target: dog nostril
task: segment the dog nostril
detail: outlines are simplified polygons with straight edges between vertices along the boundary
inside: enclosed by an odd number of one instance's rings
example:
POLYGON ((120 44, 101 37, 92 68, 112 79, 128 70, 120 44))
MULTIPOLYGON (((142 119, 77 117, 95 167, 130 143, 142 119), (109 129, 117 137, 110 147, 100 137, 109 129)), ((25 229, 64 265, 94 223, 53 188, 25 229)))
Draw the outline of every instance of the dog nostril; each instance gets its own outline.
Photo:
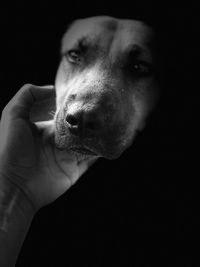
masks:
POLYGON ((82 111, 77 111, 79 112, 70 113, 66 114, 66 115, 65 119, 68 125, 68 130, 69 130, 71 134, 83 136, 81 137, 89 137, 93 136, 101 130, 101 126, 100 119, 96 113, 90 113, 82 111))
POLYGON ((67 113, 66 120, 71 126, 78 126, 78 120, 77 119, 74 115, 68 114, 67 113))

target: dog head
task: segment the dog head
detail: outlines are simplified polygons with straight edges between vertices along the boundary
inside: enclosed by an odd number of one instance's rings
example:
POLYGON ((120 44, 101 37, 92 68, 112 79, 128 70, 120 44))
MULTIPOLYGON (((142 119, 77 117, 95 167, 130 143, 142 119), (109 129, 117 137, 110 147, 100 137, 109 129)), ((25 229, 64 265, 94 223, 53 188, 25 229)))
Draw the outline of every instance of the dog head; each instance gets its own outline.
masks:
POLYGON ((157 83, 154 72, 154 58, 152 48, 154 32, 150 27, 139 21, 118 19, 110 17, 90 17, 92 18, 81 19, 74 22, 63 36, 61 50, 62 58, 57 72, 55 84, 56 90, 56 104, 57 108, 54 120, 55 124, 55 141, 57 148, 71 150, 80 157, 104 157, 110 159, 118 158, 126 148, 131 145, 134 138, 139 130, 143 129, 145 121, 155 104, 157 92, 157 83))

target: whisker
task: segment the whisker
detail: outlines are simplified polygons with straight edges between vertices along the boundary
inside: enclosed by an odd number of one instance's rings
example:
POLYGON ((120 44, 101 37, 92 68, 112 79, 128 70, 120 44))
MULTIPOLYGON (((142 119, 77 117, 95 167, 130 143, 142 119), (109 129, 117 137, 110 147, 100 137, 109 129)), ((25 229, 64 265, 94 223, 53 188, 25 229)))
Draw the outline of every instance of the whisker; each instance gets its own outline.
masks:
POLYGON ((52 110, 52 111, 49 112, 49 116, 50 114, 53 118, 54 117, 56 112, 52 110))

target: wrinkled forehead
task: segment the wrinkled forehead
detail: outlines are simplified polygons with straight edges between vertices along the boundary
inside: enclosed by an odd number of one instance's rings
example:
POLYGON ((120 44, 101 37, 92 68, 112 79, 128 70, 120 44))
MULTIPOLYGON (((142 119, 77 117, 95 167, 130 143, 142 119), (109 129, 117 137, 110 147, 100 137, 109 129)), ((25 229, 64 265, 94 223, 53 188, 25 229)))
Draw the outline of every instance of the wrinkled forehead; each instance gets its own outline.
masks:
POLYGON ((110 17, 104 16, 100 16, 98 17, 94 17, 83 19, 77 20, 71 24, 66 32, 63 37, 62 42, 62 53, 66 52, 71 47, 80 44, 84 47, 85 46, 95 46, 96 48, 100 47, 108 51, 112 45, 112 49, 123 51, 127 51, 133 48, 143 49, 144 51, 150 49, 154 34, 153 29, 141 21, 133 20, 118 19, 110 17))

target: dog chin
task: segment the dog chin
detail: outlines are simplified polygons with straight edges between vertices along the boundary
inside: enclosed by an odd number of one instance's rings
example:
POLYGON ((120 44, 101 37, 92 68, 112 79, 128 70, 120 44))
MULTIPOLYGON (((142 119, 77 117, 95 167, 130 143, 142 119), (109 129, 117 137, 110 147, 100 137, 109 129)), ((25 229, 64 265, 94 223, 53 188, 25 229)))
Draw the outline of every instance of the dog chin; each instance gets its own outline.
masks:
POLYGON ((102 156, 100 155, 99 155, 95 153, 90 153, 88 150, 88 152, 85 150, 84 149, 71 147, 65 144, 66 145, 64 145, 59 142, 58 143, 55 139, 55 145, 57 149, 64 151, 66 151, 77 159, 78 162, 85 160, 91 160, 96 159, 102 156))
POLYGON ((126 138, 120 138, 120 140, 114 142, 114 137, 111 143, 111 140, 110 140, 104 144, 104 145, 98 142, 98 140, 91 142, 83 142, 70 135, 65 127, 63 127, 64 130, 62 131, 58 128, 55 127, 54 138, 56 139, 54 140, 56 148, 60 150, 65 150, 76 156, 79 159, 89 159, 98 158, 102 157, 109 160, 113 160, 119 158, 126 148, 127 146, 126 142, 123 140, 126 138))
POLYGON ((70 154, 74 155, 76 158, 78 162, 83 161, 91 160, 99 158, 101 156, 97 156, 85 154, 73 151, 74 150, 70 150, 70 154))
POLYGON ((112 152, 110 151, 108 152, 104 150, 105 151, 100 151, 94 150, 91 148, 89 148, 89 149, 83 146, 77 146, 77 144, 76 143, 68 142, 61 137, 57 135, 55 135, 55 145, 57 149, 61 150, 65 150, 69 153, 75 156, 78 160, 78 161, 85 160, 96 159, 102 157, 111 160, 118 158, 121 154, 119 151, 112 152))

